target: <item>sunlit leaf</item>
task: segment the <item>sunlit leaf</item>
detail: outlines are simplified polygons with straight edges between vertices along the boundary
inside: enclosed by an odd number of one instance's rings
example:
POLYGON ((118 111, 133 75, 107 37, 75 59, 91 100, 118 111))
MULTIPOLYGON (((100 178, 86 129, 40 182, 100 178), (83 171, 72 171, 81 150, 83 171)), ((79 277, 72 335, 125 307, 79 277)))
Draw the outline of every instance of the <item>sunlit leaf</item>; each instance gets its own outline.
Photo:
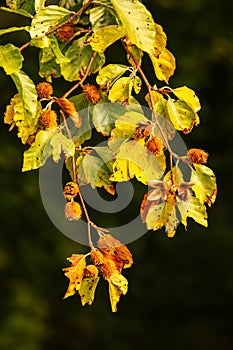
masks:
POLYGON ((131 77, 122 77, 115 82, 109 92, 109 94, 108 96, 110 101, 113 102, 120 101, 118 102, 123 102, 128 101, 131 95, 132 90, 133 86, 133 80, 135 80, 131 77))
POLYGON ((29 32, 30 28, 29 26, 25 26, 23 27, 12 27, 5 29, 0 29, 0 36, 4 34, 5 34, 13 32, 25 30, 25 31, 29 32))
POLYGON ((56 57, 51 47, 45 47, 47 48, 43 48, 40 50, 39 59, 39 75, 44 78, 50 79, 51 81, 51 77, 60 77, 60 65, 56 63, 56 57))
POLYGON ((97 83, 102 87, 106 87, 105 86, 108 88, 129 69, 129 67, 124 65, 116 64, 109 64, 101 69, 98 74, 96 78, 97 83))
POLYGON ((12 9, 5 7, 0 7, 0 11, 1 10, 8 12, 17 14, 22 15, 26 17, 30 18, 34 17, 30 14, 32 13, 27 12, 26 10, 20 9, 12 9))
POLYGON ((66 63, 70 61, 69 58, 65 57, 62 53, 58 44, 57 38, 53 35, 51 35, 49 39, 50 39, 50 46, 54 54, 55 58, 55 62, 58 64, 66 63))
POLYGON ((22 63, 24 59, 19 49, 12 44, 9 43, 0 47, 0 67, 1 67, 5 70, 6 74, 10 75, 14 73, 19 71, 22 67, 22 63))
POLYGON ((27 149, 24 153, 23 166, 22 171, 28 171, 39 168, 45 164, 48 158, 52 155, 55 162, 59 161, 62 150, 65 154, 74 155, 75 147, 72 141, 67 138, 63 135, 59 135, 60 133, 59 129, 55 128, 46 130, 42 130, 37 133, 35 141, 28 150, 27 149))
POLYGON ((126 33, 124 28, 118 25, 110 25, 104 27, 97 30, 88 41, 90 44, 93 50, 99 52, 104 52, 108 46, 112 45, 114 42, 120 39, 125 36, 126 33))
POLYGON ((193 164, 195 171, 193 169, 191 179, 190 181, 194 183, 194 185, 192 188, 195 193, 196 197, 199 199, 201 204, 207 203, 210 207, 215 201, 217 192, 216 178, 212 170, 206 166, 201 164, 193 164))
POLYGON ((142 3, 137 0, 111 0, 112 3, 127 33, 130 38, 131 42, 147 53, 152 54, 154 48, 155 32, 154 22, 152 17, 150 13, 142 3))
POLYGON ((92 25, 92 29, 94 32, 103 27, 115 24, 117 24, 113 9, 110 8, 105 6, 99 6, 92 8, 90 11, 90 21, 92 25))
POLYGON ((66 259, 71 262, 71 266, 63 269, 65 276, 69 278, 69 285, 65 294, 64 299, 73 295, 78 291, 80 290, 81 284, 83 279, 84 271, 86 264, 85 256, 80 254, 74 254, 69 258, 66 259))
POLYGON ((102 135, 106 136, 110 136, 112 130, 115 124, 115 121, 119 118, 120 108, 115 104, 105 103, 102 103, 95 105, 93 109, 93 123, 97 131, 101 133, 102 135))
POLYGON ((117 271, 110 277, 107 280, 109 284, 109 294, 112 312, 116 312, 117 310, 117 304, 119 301, 121 296, 126 294, 128 289, 128 282, 126 278, 117 271))
POLYGON ((197 120, 196 114, 195 113, 191 107, 185 102, 180 100, 176 101, 175 101, 170 98, 169 98, 167 102, 167 111, 170 119, 172 123, 177 130, 180 130, 186 132, 186 133, 192 130, 193 125, 195 125, 197 120))
POLYGON ((40 113, 40 106, 38 103, 38 108, 37 115, 33 118, 32 118, 30 113, 26 111, 23 107, 23 104, 19 96, 19 94, 16 94, 11 100, 9 105, 7 106, 6 111, 4 117, 4 122, 11 125, 10 129, 11 131, 15 125, 18 129, 18 131, 17 136, 22 139, 21 140, 24 145, 27 141, 30 135, 32 135, 37 131, 38 125, 38 120, 40 113))
POLYGON ((144 145, 142 145, 135 141, 131 140, 122 144, 118 153, 116 157, 116 160, 113 165, 114 174, 109 178, 114 181, 127 181, 135 176, 137 180, 145 184, 149 181, 156 178, 156 179, 161 177, 164 171, 165 165, 165 158, 161 159, 156 157, 150 152, 147 149, 144 145))
MULTIPOLYGON (((91 46, 85 44, 87 38, 83 37, 73 42, 64 55, 71 61, 69 63, 65 63, 61 64, 61 72, 64 78, 69 81, 73 81, 81 79, 83 73, 86 69, 93 53, 91 46)), ((105 62, 105 58, 102 53, 98 53, 95 58, 90 70, 90 74, 99 71, 105 62)))
POLYGON ((44 9, 45 0, 34 0, 34 4, 36 13, 39 12, 43 7, 44 9))
POLYGON ((153 56, 157 57, 155 58, 159 58, 159 57, 161 53, 166 47, 167 41, 167 37, 163 30, 162 26, 158 25, 160 24, 155 23, 155 28, 156 34, 155 38, 154 47, 153 56))
POLYGON ((111 172, 109 168, 109 165, 107 166, 104 161, 97 157, 92 155, 87 154, 78 159, 77 168, 77 174, 79 181, 80 179, 80 184, 90 184, 93 188, 100 187, 104 187, 105 190, 111 194, 114 194, 115 191, 111 179, 110 181, 110 176, 111 172))
POLYGON ((95 291, 100 278, 101 277, 92 277, 88 278, 83 278, 81 284, 81 286, 79 290, 79 293, 82 305, 83 306, 87 304, 88 305, 92 305, 93 301, 94 301, 95 291))
POLYGON ((29 117, 32 118, 36 116, 37 110, 37 94, 34 83, 33 82, 29 77, 27 74, 22 71, 18 71, 11 74, 11 76, 15 84, 22 102, 24 109, 29 113, 30 113, 29 117))
POLYGON ((129 44, 131 45, 127 46, 127 59, 132 67, 136 69, 141 66, 143 54, 143 51, 140 49, 135 45, 129 44))
POLYGON ((154 68, 157 79, 163 81, 168 82, 170 78, 174 73, 176 67, 176 63, 175 58, 172 53, 168 50, 164 49, 161 53, 158 58, 153 54, 150 55, 151 60, 154 68))
POLYGON ((189 203, 186 213, 182 218, 182 223, 186 228, 187 226, 187 218, 189 217, 191 218, 201 225, 205 227, 209 226, 208 225, 207 218, 208 217, 205 204, 201 204, 201 203, 199 199, 195 197, 192 197, 189 203))
POLYGON ((48 39, 45 34, 49 31, 48 30, 56 26, 57 25, 67 17, 68 17, 75 13, 63 8, 56 5, 51 5, 44 8, 43 8, 39 11, 37 13, 33 18, 32 22, 31 23, 30 36, 31 34, 32 44, 35 46, 42 47, 48 47, 49 45, 49 39, 48 39))
POLYGON ((181 100, 185 101, 194 111, 194 112, 198 112, 201 108, 200 102, 194 91, 186 86, 183 86, 183 87, 172 89, 172 92, 181 100))

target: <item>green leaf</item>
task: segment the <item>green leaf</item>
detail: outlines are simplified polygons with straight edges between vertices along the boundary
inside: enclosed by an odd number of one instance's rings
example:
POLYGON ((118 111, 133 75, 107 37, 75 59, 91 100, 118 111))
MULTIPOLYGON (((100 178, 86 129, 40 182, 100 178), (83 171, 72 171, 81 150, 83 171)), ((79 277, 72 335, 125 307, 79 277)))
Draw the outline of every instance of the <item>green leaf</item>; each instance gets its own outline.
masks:
MULTIPOLYGON (((71 61, 69 63, 65 63, 61 64, 61 73, 65 79, 69 81, 73 81, 81 79, 83 71, 85 71, 87 67, 91 57, 93 53, 93 51, 90 45, 86 45, 86 36, 74 41, 68 49, 64 55, 71 61)), ((102 53, 98 53, 95 58, 92 65, 90 70, 90 74, 99 71, 105 62, 105 57, 102 53)))
POLYGON ((122 102, 128 101, 131 95, 132 90, 133 86, 133 78, 131 77, 121 77, 123 78, 119 78, 113 85, 109 92, 109 94, 108 96, 110 101, 113 102, 117 102, 115 101, 122 102))
POLYGON ((147 53, 151 54, 153 53, 155 37, 156 33, 153 19, 150 13, 142 3, 137 0, 111 0, 116 12, 120 19, 122 24, 127 32, 127 33, 130 38, 131 42, 147 53))
POLYGON ((106 87, 105 86, 108 88, 118 79, 128 70, 131 68, 129 67, 124 65, 116 64, 109 64, 101 69, 98 74, 96 78, 96 82, 102 87, 106 87))
POLYGON ((48 130, 43 130, 39 131, 36 137, 35 141, 29 149, 24 152, 23 157, 23 164, 22 171, 28 171, 36 169, 44 165, 45 164, 47 159, 51 156, 52 152, 52 147, 49 143, 50 140, 55 131, 53 130, 55 129, 50 129, 48 130))
POLYGON ((172 88, 172 92, 181 100, 185 101, 194 111, 194 112, 198 112, 201 108, 200 102, 194 91, 186 86, 185 86, 177 88, 173 89, 172 88))
POLYGON ((11 45, 10 43, 3 46, 0 46, 0 68, 1 66, 5 70, 6 74, 10 75, 14 73, 19 71, 22 67, 22 63, 24 59, 19 49, 12 44, 11 45))
POLYGON ((56 5, 50 5, 40 10, 33 18, 31 25, 30 33, 32 41, 32 45, 36 46, 41 48, 50 46, 49 45, 49 39, 46 35, 46 32, 60 23, 70 16, 74 14, 75 13, 63 8, 56 5))
POLYGON ((30 28, 29 26, 25 26, 23 27, 12 27, 5 29, 0 29, 0 36, 4 34, 10 33, 12 32, 24 30, 28 32, 29 32, 30 28))
POLYGON ((216 177, 212 170, 206 166, 201 164, 193 164, 195 170, 192 171, 191 180, 189 180, 195 184, 192 188, 196 196, 199 200, 201 204, 207 203, 210 206, 215 202, 217 191, 216 177))
POLYGON ((180 100, 176 101, 175 101, 170 98, 168 98, 167 105, 167 110, 170 120, 176 129, 184 132, 187 133, 191 131, 193 126, 194 125, 198 122, 197 117, 195 113, 191 107, 185 102, 180 100))
POLYGON ((186 228, 187 224, 187 219, 188 217, 193 218, 196 222, 205 227, 209 226, 208 225, 207 218, 207 213, 205 205, 200 202, 198 198, 194 197, 192 197, 189 203, 188 208, 184 217, 182 217, 182 223, 186 228))
POLYGON ((44 165, 49 157, 52 155, 55 162, 59 161, 62 150, 65 154, 74 155, 75 147, 74 143, 61 133, 59 129, 55 128, 45 130, 41 130, 37 133, 35 141, 29 149, 24 152, 24 156, 22 172, 36 169, 44 165))
POLYGON ((25 2, 25 0, 6 0, 6 5, 11 9, 15 10, 21 8, 22 6, 25 2))
POLYGON ((90 21, 92 25, 92 29, 94 32, 103 27, 115 24, 117 24, 116 21, 113 9, 110 8, 105 6, 99 6, 92 8, 90 11, 90 21))
POLYGON ((92 188, 100 187, 104 187, 106 191, 110 193, 110 194, 114 194, 114 188, 112 183, 109 178, 110 176, 110 172, 109 168, 100 158, 87 154, 78 159, 77 162, 77 176, 81 184, 85 185, 86 184, 90 184, 92 188))
POLYGON ((119 151, 116 156, 116 160, 113 165, 114 174, 109 178, 113 181, 127 181, 135 176, 137 180, 145 184, 149 181, 155 179, 159 179, 163 175, 165 168, 165 161, 161 162, 161 159, 156 157, 143 145, 133 140, 121 144, 119 151))
POLYGON ((107 103, 102 104, 100 103, 101 104, 96 104, 93 109, 93 123, 97 131, 101 133, 104 136, 110 136, 112 130, 114 126, 115 122, 119 117, 119 107, 114 104, 107 103))
POLYGON ((112 45, 114 42, 120 39, 125 36, 126 32, 124 28, 118 25, 110 25, 99 29, 92 35, 88 42, 89 42, 93 50, 99 52, 104 52, 108 46, 112 45))
POLYGON ((29 112, 29 117, 32 118, 36 116, 37 110, 37 93, 33 81, 29 78, 27 74, 22 71, 14 72, 11 76, 15 84, 21 99, 23 106, 24 109, 28 112, 29 112))
POLYGON ((0 11, 1 10, 8 12, 17 14, 22 15, 26 17, 30 18, 34 17, 30 14, 32 13, 29 13, 26 11, 22 9, 17 10, 16 8, 16 10, 5 7, 0 7, 0 11))
POLYGON ((92 305, 93 301, 94 301, 95 291, 100 278, 97 276, 98 277, 83 278, 79 292, 78 290, 81 300, 82 306, 87 305, 85 304, 92 305))
POLYGON ((50 46, 54 54, 55 58, 55 62, 58 64, 66 63, 70 62, 69 58, 65 57, 62 53, 59 46, 56 36, 52 35, 51 34, 49 38, 50 40, 50 46))
POLYGON ((61 76, 60 69, 60 65, 56 63, 56 58, 53 51, 51 47, 45 47, 47 48, 43 48, 40 50, 39 59, 39 75, 44 78, 47 78, 47 80, 51 79, 51 77, 59 77, 61 76))
POLYGON ((61 153, 64 152, 65 154, 74 155, 75 149, 75 145, 73 142, 60 132, 56 132, 53 136, 50 141, 50 145, 52 146, 52 156, 55 163, 56 161, 56 163, 60 160, 61 156, 61 153))
POLYGON ((156 55, 154 53, 150 55, 150 58, 152 62, 156 76, 158 80, 164 81, 167 83, 172 75, 173 75, 176 68, 176 63, 175 58, 172 53, 168 50, 164 49, 161 53, 157 59, 156 55))

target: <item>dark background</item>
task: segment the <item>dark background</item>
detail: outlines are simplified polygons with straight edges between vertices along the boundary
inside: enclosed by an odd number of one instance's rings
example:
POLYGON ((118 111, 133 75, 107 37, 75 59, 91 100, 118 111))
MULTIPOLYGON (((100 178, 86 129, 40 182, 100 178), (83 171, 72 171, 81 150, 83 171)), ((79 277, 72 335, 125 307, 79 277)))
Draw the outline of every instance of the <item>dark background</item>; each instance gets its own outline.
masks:
MULTIPOLYGON (((233 54, 232 31, 233 2, 212 0, 149 0, 144 2, 158 23, 162 25, 168 36, 168 48, 175 54, 177 61, 177 70, 170 82, 172 87, 187 85, 195 90, 201 101, 203 107, 200 114, 202 124, 189 135, 184 137, 187 146, 204 148, 210 153, 209 166, 214 169, 218 179, 219 194, 215 205, 209 211, 209 228, 205 229, 191 221, 187 233, 180 227, 174 239, 168 239, 163 231, 151 232, 129 245, 134 257, 135 265, 125 273, 129 281, 129 293, 120 301, 117 314, 111 314, 107 292, 107 285, 103 282, 98 286, 94 306, 82 308, 78 296, 62 300, 68 281, 60 270, 67 265, 65 258, 75 252, 85 252, 86 248, 78 245, 64 236, 52 225, 42 205, 39 192, 38 171, 21 174, 22 153, 25 148, 16 137, 15 131, 8 133, 8 126, 3 124, 3 115, 6 105, 16 91, 10 79, 0 68, 0 148, 0 217, 1 221, 0 270, 1 277, 0 298, 1 305, 0 320, 0 348, 4 350, 65 350, 98 348, 107 349, 132 349, 136 347, 160 349, 219 350, 232 349, 233 339, 233 304, 232 300, 233 288, 232 171, 232 108, 233 76, 232 72, 233 54)), ((40 80, 36 74, 37 66, 37 49, 26 49, 25 69, 36 82, 40 80)), ((4 28, 20 24, 21 17, 9 15, 0 10, 0 27, 4 28)), ((28 38, 21 33, 5 35, 0 40, 0 44, 11 42, 20 47, 28 38)), ((63 90, 63 86, 57 86, 57 90, 63 90)))

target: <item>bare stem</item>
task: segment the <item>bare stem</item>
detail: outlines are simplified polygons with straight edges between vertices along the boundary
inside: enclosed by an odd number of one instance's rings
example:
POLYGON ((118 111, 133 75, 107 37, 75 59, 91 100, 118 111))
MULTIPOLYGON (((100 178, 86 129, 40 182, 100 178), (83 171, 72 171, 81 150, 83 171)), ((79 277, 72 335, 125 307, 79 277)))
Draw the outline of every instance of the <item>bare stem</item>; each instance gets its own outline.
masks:
POLYGON ((78 82, 73 86, 61 97, 66 98, 67 98, 70 94, 80 86, 82 86, 84 82, 89 74, 91 67, 95 58, 97 54, 97 53, 98 52, 94 51, 90 59, 84 75, 80 81, 78 82))
POLYGON ((26 48, 30 46, 30 41, 29 41, 23 45, 18 49, 21 51, 22 51, 26 48))

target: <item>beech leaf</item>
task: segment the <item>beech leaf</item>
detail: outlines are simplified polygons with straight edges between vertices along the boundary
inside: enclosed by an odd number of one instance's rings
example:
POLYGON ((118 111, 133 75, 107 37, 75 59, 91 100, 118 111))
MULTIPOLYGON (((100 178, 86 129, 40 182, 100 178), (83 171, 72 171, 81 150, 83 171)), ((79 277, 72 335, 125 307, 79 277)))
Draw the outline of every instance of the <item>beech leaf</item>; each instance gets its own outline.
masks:
POLYGON ((102 87, 106 87, 105 86, 108 88, 118 79, 129 69, 129 67, 124 65, 114 64, 109 64, 101 69, 98 74, 96 78, 96 82, 102 87))
POLYGON ((171 90, 179 99, 184 101, 193 109, 195 113, 199 111, 201 108, 200 102, 194 91, 186 86, 185 86, 177 88, 171 90))
POLYGON ((152 54, 154 47, 155 35, 156 35, 153 18, 150 13, 146 8, 140 1, 136 0, 111 0, 111 4, 112 3, 116 12, 119 17, 122 24, 127 32, 131 42, 147 53, 152 54))
POLYGON ((96 51, 103 53, 105 51, 107 47, 111 45, 116 41, 120 39, 125 36, 126 33, 124 28, 118 25, 110 25, 99 29, 95 32, 89 40, 88 42, 89 42, 93 50, 96 51))
MULTIPOLYGON (((65 57, 68 58, 70 62, 64 63, 61 64, 61 73, 65 79, 69 81, 73 81, 81 79, 83 73, 86 69, 93 53, 93 51, 90 45, 86 45, 86 36, 81 38, 73 41, 73 42, 69 47, 65 54, 65 57)), ((90 74, 95 73, 101 69, 105 62, 105 58, 102 53, 98 53, 95 58, 93 62, 90 70, 90 74)))
POLYGON ((119 301, 121 296, 126 294, 128 289, 128 282, 126 278, 117 271, 116 270, 110 278, 107 278, 107 280, 109 284, 109 294, 112 312, 116 312, 117 310, 117 304, 119 301))
POLYGON ((175 58, 172 53, 168 50, 164 49, 161 53, 157 59, 155 52, 154 54, 153 52, 150 56, 154 69, 156 75, 158 80, 165 81, 167 84, 172 74, 173 76, 176 67, 176 63, 175 58))
POLYGON ((19 49, 12 44, 9 43, 0 47, 0 67, 2 67, 7 75, 10 75, 19 71, 22 67, 22 63, 24 59, 19 49))
POLYGON ((193 187, 192 188, 195 193, 196 197, 199 199, 201 204, 207 203, 210 207, 215 201, 217 192, 216 178, 215 175, 212 170, 208 167, 204 165, 200 164, 193 164, 195 170, 192 171, 191 179, 190 181, 194 183, 193 187))
POLYGON ((83 279, 84 271, 86 264, 85 255, 79 254, 74 254, 69 258, 66 259, 71 262, 71 266, 63 269, 65 276, 69 278, 69 284, 67 290, 65 294, 64 299, 73 295, 78 291, 80 290, 81 284, 83 279))

